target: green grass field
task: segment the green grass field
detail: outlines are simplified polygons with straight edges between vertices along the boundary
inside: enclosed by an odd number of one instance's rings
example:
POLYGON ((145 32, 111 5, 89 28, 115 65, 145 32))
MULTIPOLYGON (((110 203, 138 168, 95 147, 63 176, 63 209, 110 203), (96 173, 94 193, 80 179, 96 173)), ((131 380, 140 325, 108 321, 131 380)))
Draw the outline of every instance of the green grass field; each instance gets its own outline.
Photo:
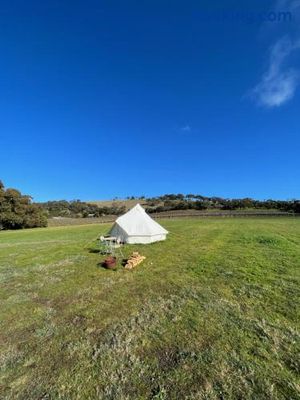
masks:
POLYGON ((98 265, 103 258, 97 251, 96 236, 107 231, 108 225, 73 226, 20 231, 0 232, 0 283, 1 287, 0 334, 0 399, 129 399, 300 399, 299 285, 300 249, 300 218, 215 219, 176 219, 160 222, 171 232, 167 241, 145 246, 125 246, 124 251, 127 255, 137 249, 148 258, 132 272, 120 268, 116 271, 105 270, 98 265))

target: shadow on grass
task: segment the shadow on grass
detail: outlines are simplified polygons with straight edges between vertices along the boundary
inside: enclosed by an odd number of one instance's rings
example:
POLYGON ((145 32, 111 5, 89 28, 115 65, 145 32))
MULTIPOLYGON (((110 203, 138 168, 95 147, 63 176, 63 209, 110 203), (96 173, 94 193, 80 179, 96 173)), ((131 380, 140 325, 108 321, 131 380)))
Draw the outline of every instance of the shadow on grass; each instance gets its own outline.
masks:
POLYGON ((96 254, 102 254, 102 250, 101 249, 89 248, 87 249, 89 253, 96 254))
POLYGON ((102 262, 97 263, 97 268, 100 269, 107 269, 105 262, 102 261, 102 262))

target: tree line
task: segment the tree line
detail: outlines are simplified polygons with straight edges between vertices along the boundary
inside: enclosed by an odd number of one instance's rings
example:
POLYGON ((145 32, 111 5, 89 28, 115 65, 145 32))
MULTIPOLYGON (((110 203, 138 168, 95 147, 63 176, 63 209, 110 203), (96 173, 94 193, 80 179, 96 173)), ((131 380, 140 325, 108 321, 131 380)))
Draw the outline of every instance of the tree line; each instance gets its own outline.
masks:
POLYGON ((67 217, 78 218, 99 217, 107 215, 119 215, 124 213, 126 209, 125 206, 121 206, 116 203, 109 206, 99 206, 95 204, 88 203, 77 200, 70 201, 62 200, 57 201, 48 201, 40 204, 46 213, 49 218, 54 217, 67 217))
MULTIPOLYGON (((54 201, 49 201, 42 203, 34 203, 30 196, 21 194, 21 192, 13 188, 5 188, 0 180, 0 229, 16 229, 40 227, 47 226, 47 218, 60 217, 87 218, 101 217, 107 215, 121 215, 126 211, 125 206, 120 204, 117 199, 109 206, 102 206, 85 202, 78 200, 68 201, 64 200, 54 201)), ((251 198, 233 199, 227 199, 219 197, 208 197, 196 194, 167 194, 160 196, 148 198, 144 196, 137 198, 133 196, 127 198, 133 200, 140 200, 146 207, 146 211, 150 213, 157 213, 165 211, 180 210, 208 210, 212 209, 225 210, 257 209, 262 210, 271 210, 290 213, 300 214, 300 200, 255 200, 251 198)))
POLYGON ((199 210, 207 210, 211 209, 226 210, 258 209, 261 210, 270 210, 293 213, 300 213, 300 200, 295 199, 291 200, 274 200, 270 199, 266 200, 256 200, 251 198, 233 199, 229 199, 218 197, 210 197, 194 194, 164 194, 166 195, 146 199, 147 211, 151 213, 158 212, 176 210, 186 210, 190 209, 199 210))
POLYGON ((119 215, 125 212, 125 206, 121 206, 116 203, 109 206, 99 206, 95 204, 91 204, 78 200, 68 201, 64 200, 54 201, 50 201, 42 203, 33 203, 31 196, 21 194, 19 190, 12 188, 5 188, 1 180, 0 182, 0 230, 9 229, 18 229, 40 227, 45 227, 49 218, 56 217, 71 217, 76 218, 99 217, 106 215, 119 215))

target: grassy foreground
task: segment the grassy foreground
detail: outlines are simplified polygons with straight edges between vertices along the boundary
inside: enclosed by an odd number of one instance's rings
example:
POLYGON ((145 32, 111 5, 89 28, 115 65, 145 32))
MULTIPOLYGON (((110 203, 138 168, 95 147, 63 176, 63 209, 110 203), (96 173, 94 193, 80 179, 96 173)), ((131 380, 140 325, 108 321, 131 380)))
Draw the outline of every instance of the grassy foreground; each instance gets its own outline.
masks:
POLYGON ((102 258, 93 239, 98 235, 107 231, 108 225, 62 227, 14 232, 0 232, 0 285, 1 290, 0 329, 0 398, 7 399, 266 399, 300 399, 300 364, 299 316, 300 219, 216 219, 207 220, 191 219, 166 221, 161 223, 171 232, 167 241, 145 246, 125 246, 125 255, 136 249, 148 258, 134 271, 107 271, 98 266, 102 258))

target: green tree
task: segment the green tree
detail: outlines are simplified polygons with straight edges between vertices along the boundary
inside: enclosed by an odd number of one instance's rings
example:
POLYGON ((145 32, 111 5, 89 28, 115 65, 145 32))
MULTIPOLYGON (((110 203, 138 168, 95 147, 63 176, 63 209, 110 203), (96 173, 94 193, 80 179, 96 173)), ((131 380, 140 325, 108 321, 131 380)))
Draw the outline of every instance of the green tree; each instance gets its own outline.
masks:
POLYGON ((33 203, 31 197, 26 195, 22 195, 18 190, 10 188, 5 190, 3 183, 0 180, 0 229, 17 229, 38 227, 47 226, 47 218, 41 206, 33 203))

